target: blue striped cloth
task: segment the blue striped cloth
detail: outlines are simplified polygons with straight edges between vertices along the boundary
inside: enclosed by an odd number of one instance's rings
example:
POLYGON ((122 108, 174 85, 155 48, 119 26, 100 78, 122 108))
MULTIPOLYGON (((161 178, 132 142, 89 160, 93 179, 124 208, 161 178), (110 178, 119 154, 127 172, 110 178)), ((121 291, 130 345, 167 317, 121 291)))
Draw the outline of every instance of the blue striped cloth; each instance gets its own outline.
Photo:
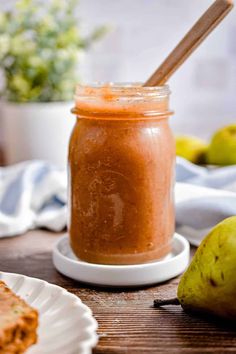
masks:
MULTIPOLYGON (((8 167, 0 168, 0 237, 7 237, 21 234, 30 229, 44 227, 54 231, 61 231, 66 227, 67 211, 67 198, 66 196, 67 184, 66 172, 59 170, 47 162, 39 161, 30 161, 8 167)), ((236 214, 236 166, 213 169, 208 169, 194 165, 183 159, 177 157, 176 170, 176 179, 177 181, 175 190, 176 204, 176 225, 177 231, 189 239, 192 244, 198 245, 205 234, 217 223, 225 218, 236 214)))
POLYGON ((29 229, 44 227, 54 231, 61 231, 66 226, 66 204, 67 200, 66 193, 66 188, 67 182, 66 177, 66 173, 57 169, 49 163, 41 161, 29 161, 8 167, 0 168, 0 237, 12 236, 23 233, 29 229))

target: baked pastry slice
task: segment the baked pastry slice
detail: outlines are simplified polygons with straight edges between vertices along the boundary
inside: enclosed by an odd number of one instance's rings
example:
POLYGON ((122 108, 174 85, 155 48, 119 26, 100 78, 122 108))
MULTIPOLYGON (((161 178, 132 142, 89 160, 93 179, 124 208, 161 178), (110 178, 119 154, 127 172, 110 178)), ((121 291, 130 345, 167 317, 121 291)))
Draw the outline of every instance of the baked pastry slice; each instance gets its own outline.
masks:
POLYGON ((27 348, 36 343, 37 339, 38 316, 38 312, 34 309, 29 306, 26 302, 16 295, 9 289, 3 281, 0 281, 0 354, 20 354, 25 352, 27 348))

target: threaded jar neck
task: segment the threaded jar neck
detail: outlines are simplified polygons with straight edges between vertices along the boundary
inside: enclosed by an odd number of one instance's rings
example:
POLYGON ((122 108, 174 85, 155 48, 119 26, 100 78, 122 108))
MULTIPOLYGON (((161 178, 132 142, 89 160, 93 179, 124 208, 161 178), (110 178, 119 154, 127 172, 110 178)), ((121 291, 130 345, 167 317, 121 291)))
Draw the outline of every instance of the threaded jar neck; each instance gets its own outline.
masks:
POLYGON ((77 85, 75 95, 75 106, 72 110, 77 116, 86 118, 87 117, 101 119, 111 119, 111 115, 113 119, 133 119, 141 116, 147 118, 168 116, 172 114, 169 108, 169 101, 170 91, 168 86, 143 87, 141 83, 122 83, 118 84, 114 83, 98 83, 91 85, 77 85))

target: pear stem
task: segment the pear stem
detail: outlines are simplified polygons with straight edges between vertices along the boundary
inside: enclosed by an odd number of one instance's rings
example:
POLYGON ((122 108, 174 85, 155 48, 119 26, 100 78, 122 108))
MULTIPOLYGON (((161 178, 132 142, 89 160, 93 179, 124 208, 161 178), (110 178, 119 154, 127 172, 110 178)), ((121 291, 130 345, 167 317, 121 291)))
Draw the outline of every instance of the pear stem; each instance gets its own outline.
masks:
POLYGON ((178 299, 179 298, 172 298, 170 299, 158 299, 154 300, 154 307, 158 307, 157 308, 167 305, 180 305, 180 303, 178 299))

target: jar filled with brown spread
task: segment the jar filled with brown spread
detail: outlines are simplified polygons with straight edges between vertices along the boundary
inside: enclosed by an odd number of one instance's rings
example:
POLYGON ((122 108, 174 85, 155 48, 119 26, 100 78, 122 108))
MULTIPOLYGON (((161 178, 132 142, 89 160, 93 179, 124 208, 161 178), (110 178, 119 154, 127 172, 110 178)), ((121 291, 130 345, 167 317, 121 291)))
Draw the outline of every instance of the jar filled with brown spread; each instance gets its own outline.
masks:
POLYGON ((168 86, 158 87, 143 87, 139 84, 129 85, 103 84, 91 86, 78 86, 76 92, 76 102, 73 111, 77 116, 77 122, 72 132, 69 149, 69 230, 71 246, 76 256, 82 260, 93 263, 122 265, 143 263, 157 260, 167 255, 171 249, 171 243, 174 230, 174 200, 173 196, 175 153, 174 140, 169 126, 168 119, 171 113, 169 109, 169 91, 168 86))

